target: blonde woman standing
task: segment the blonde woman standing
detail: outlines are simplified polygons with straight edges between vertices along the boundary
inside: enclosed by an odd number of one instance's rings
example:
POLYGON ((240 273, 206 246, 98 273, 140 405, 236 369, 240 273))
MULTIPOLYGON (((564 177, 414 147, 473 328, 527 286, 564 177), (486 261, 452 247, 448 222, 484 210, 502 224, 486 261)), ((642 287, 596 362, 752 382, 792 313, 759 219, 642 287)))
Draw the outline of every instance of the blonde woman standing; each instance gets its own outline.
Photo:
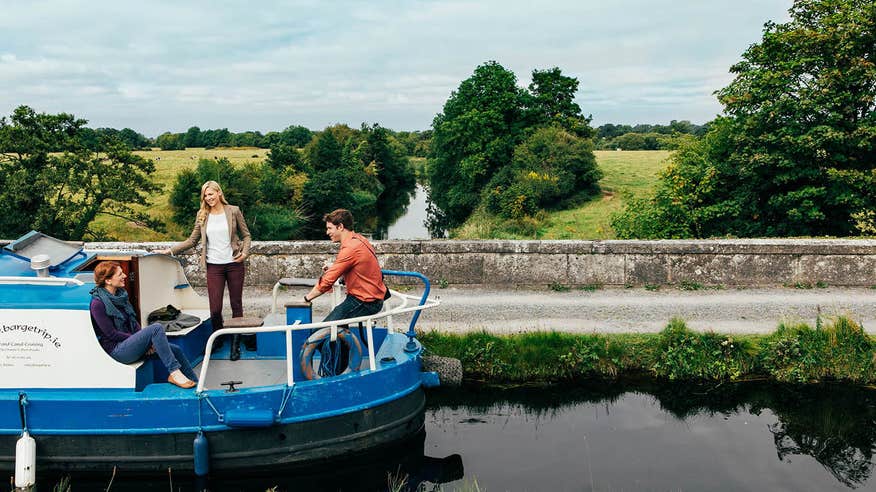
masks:
MULTIPOLYGON (((233 318, 243 317, 242 296, 245 272, 244 261, 249 253, 251 236, 243 216, 239 208, 228 203, 218 183, 214 181, 208 181, 201 186, 200 200, 201 206, 196 218, 193 230, 188 239, 169 248, 158 252, 173 255, 196 246, 199 242, 203 244, 200 256, 200 266, 206 269, 207 286, 213 331, 223 328, 222 308, 225 286, 227 282, 233 318)), ((235 335, 232 342, 231 359, 236 361, 240 356, 239 337, 235 335)))

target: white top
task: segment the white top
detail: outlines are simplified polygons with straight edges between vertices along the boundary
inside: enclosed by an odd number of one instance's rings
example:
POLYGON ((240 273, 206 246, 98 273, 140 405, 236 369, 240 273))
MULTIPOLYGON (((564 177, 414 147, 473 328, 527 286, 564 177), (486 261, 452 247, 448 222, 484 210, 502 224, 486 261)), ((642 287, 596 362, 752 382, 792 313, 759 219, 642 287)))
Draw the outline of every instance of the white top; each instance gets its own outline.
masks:
POLYGON ((209 214, 206 229, 207 242, 206 247, 206 262, 212 264, 227 264, 233 262, 233 254, 230 242, 230 235, 225 213, 217 214, 209 214))

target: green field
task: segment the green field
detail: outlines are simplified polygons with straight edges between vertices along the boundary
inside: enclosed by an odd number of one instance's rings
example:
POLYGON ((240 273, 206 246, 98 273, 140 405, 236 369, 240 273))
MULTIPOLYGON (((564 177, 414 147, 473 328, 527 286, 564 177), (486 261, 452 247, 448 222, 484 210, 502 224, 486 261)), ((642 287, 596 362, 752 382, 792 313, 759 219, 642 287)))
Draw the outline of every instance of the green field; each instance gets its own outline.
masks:
MULTIPOLYGON (((643 196, 651 190, 656 182, 657 173, 665 167, 669 151, 595 151, 596 159, 604 174, 600 184, 603 192, 602 196, 574 209, 551 213, 541 228, 539 237, 543 239, 610 239, 616 237, 610 225, 611 214, 621 209, 625 201, 631 196, 643 196)), ((226 158, 238 165, 247 162, 262 162, 266 157, 268 149, 250 148, 219 148, 207 150, 200 148, 191 148, 181 151, 139 151, 135 153, 151 160, 156 164, 155 181, 165 187, 163 193, 153 198, 149 213, 154 217, 162 219, 167 226, 167 233, 159 233, 115 217, 99 215, 95 223, 117 239, 128 241, 176 241, 184 239, 190 231, 187 227, 181 227, 171 222, 171 211, 168 200, 176 175, 182 170, 195 168, 199 159, 226 158)), ((457 237, 488 239, 484 235, 485 227, 463 229, 457 237)), ((424 158, 414 158, 413 162, 416 167, 424 166, 424 158)))
POLYGON ((653 188, 657 181, 657 174, 666 167, 670 151, 595 151, 597 162, 604 175, 599 183, 602 190, 602 197, 591 201, 578 208, 551 213, 541 239, 611 239, 616 236, 610 225, 611 215, 622 209, 625 202, 631 197, 639 197, 647 195, 653 188))
POLYGON ((167 227, 167 233, 159 233, 115 217, 100 215, 94 220, 97 226, 106 230, 114 238, 126 241, 178 241, 186 238, 190 232, 189 228, 178 226, 171 221, 172 212, 168 200, 177 174, 182 170, 196 168, 199 159, 227 158, 234 164, 238 165, 248 162, 262 162, 266 157, 268 149, 252 148, 217 148, 208 150, 201 148, 190 148, 179 151, 163 151, 155 149, 148 151, 138 151, 134 153, 145 158, 150 159, 155 163, 156 170, 153 175, 154 181, 164 187, 162 195, 152 198, 152 206, 148 208, 150 216, 162 219, 167 227))
POLYGON ((453 231, 452 237, 460 239, 612 239, 616 236, 610 224, 612 214, 622 209, 629 197, 641 197, 650 193, 656 183, 658 173, 666 167, 670 151, 594 151, 597 163, 605 176, 599 182, 603 194, 578 207, 562 211, 545 213, 546 218, 535 221, 524 232, 512 221, 505 221, 478 209, 461 227, 453 231))

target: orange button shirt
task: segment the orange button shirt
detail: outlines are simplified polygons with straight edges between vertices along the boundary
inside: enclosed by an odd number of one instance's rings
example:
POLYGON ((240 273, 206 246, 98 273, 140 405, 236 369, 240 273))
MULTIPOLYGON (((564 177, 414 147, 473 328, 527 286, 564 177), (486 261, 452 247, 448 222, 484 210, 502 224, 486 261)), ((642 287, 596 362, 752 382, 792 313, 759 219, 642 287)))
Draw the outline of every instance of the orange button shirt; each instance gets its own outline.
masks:
POLYGON ((340 243, 340 250, 335 261, 319 279, 318 288, 320 292, 328 292, 337 279, 343 276, 348 294, 364 302, 370 302, 384 299, 386 291, 380 267, 375 254, 371 246, 364 237, 357 233, 352 233, 348 239, 340 243))

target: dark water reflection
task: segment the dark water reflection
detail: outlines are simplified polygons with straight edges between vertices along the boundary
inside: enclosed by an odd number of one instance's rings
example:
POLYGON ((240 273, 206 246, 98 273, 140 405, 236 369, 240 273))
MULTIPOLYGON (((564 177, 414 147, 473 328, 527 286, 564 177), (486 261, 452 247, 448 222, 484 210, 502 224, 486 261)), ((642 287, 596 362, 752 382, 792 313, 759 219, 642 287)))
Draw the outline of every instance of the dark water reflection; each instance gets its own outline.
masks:
MULTIPOLYGON (((427 456, 424 452, 425 431, 404 442, 337 459, 318 465, 280 469, 275 467, 215 475, 202 479, 193 477, 191 473, 176 472, 162 475, 130 476, 121 470, 114 478, 109 474, 77 474, 70 477, 71 490, 88 491, 140 492, 156 490, 183 491, 252 491, 264 492, 307 491, 342 491, 383 492, 389 490, 435 490, 441 484, 460 480, 463 476, 463 464, 459 454, 440 457, 427 456), (408 487, 396 487, 400 483, 408 487)), ((65 476, 39 476, 37 487, 26 492, 57 491, 65 476)))
POLYGON ((429 199, 427 188, 418 183, 415 187, 409 190, 403 190, 395 194, 395 203, 383 206, 372 235, 373 239, 384 240, 419 240, 446 237, 446 231, 440 221, 441 213, 429 199))
POLYGON ((418 193, 422 188, 417 184, 407 189, 399 189, 387 194, 379 204, 376 224, 371 232, 374 239, 416 239, 424 237, 416 237, 417 227, 415 218, 421 213, 420 209, 425 207, 418 201, 418 193))
MULTIPOLYGON (((319 467, 213 477, 208 484, 209 490, 304 490, 387 491, 387 474, 407 478, 408 490, 472 490, 475 479, 481 491, 606 490, 786 490, 791 491, 876 490, 873 474, 873 453, 876 442, 876 392, 868 388, 828 385, 800 387, 757 383, 726 384, 717 386, 616 382, 570 387, 440 390, 427 394, 426 432, 403 444, 327 463, 319 467)), ((119 476, 111 490, 168 490, 169 479, 132 480, 119 476)), ((109 477, 73 477, 74 490, 105 490, 109 477)), ((200 490, 205 484, 177 476, 172 490, 200 490)))
MULTIPOLYGON (((452 450, 462 456, 467 478, 490 490, 874 490, 872 451, 876 442, 876 395, 872 389, 837 386, 794 387, 751 383, 716 386, 631 384, 616 384, 569 388, 543 388, 431 393, 428 401, 426 453, 440 453, 452 450)), ((464 481, 445 486, 450 491, 464 481)))

